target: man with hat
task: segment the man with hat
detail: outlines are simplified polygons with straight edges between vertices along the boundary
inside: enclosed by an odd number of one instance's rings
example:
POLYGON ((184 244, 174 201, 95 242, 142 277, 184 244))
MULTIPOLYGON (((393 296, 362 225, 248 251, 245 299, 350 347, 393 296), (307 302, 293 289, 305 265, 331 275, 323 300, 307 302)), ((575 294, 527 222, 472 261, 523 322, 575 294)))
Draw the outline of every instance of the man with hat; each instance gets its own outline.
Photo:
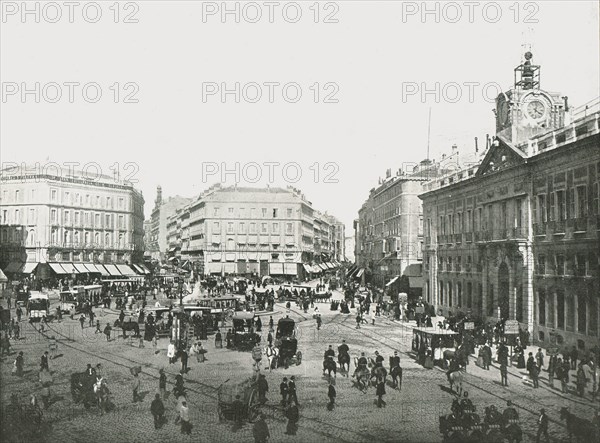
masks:
POLYGON ((324 352, 323 369, 323 375, 325 375, 326 367, 326 363, 329 357, 330 358, 335 358, 335 352, 332 348, 332 345, 329 345, 328 349, 324 352))
POLYGON ((380 355, 378 351, 375 351, 375 367, 382 367, 383 365, 384 357, 380 355))
POLYGON ((540 409, 540 415, 538 419, 538 429, 536 439, 536 443, 540 443, 540 437, 543 433, 544 434, 546 442, 549 443, 548 428, 548 418, 546 414, 545 413, 545 409, 541 408, 543 409, 540 409))
POLYGON ((292 375, 288 383, 288 398, 290 402, 294 401, 295 405, 298 406, 298 402, 297 398, 295 380, 295 376, 292 375))
POLYGON ((362 369, 363 370, 365 370, 367 368, 368 362, 367 360, 364 352, 361 352, 361 356, 358 360, 358 364, 353 375, 353 379, 355 377, 357 372, 362 369))
POLYGON ((259 413, 258 420, 254 423, 253 430, 253 435, 256 443, 266 443, 270 436, 269 430, 263 413, 259 413))
POLYGON ((282 399, 281 403, 284 407, 287 403, 287 399, 289 391, 288 386, 288 381, 287 377, 284 377, 282 382, 280 385, 280 394, 282 397, 282 399))

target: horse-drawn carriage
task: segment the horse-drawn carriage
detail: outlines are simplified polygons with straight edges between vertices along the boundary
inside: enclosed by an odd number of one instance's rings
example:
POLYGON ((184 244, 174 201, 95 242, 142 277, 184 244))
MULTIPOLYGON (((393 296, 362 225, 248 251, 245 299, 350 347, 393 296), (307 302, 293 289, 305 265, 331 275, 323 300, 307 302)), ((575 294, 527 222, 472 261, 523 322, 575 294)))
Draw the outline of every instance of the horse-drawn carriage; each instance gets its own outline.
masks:
POLYGON ((519 443, 522 439, 522 432, 517 415, 513 408, 513 414, 507 414, 508 410, 501 414, 492 406, 486 407, 483 421, 475 411, 474 405, 470 410, 456 411, 452 414, 439 416, 439 429, 443 437, 443 442, 453 442, 460 443, 464 442, 483 443, 483 442, 502 443, 506 441, 519 443))
POLYGON ((458 334, 454 331, 430 327, 424 328, 414 328, 413 332, 412 349, 417 355, 418 362, 426 367, 432 367, 436 363, 441 363, 443 367, 448 355, 447 351, 455 351, 458 334))
POLYGON ((293 364, 297 365, 301 364, 302 358, 302 353, 297 348, 297 343, 295 323, 293 319, 287 317, 279 320, 277 325, 276 336, 276 346, 279 350, 279 366, 288 367, 293 364))
POLYGON ((94 405, 99 407, 101 413, 112 409, 112 404, 109 397, 110 393, 104 378, 97 380, 95 376, 90 376, 85 373, 72 373, 70 381, 72 398, 75 403, 83 403, 84 407, 87 409, 94 405))
POLYGON ((218 412, 219 420, 235 420, 237 414, 242 419, 252 422, 258 417, 259 409, 260 405, 258 397, 258 392, 254 378, 250 378, 237 384, 228 380, 219 386, 217 393, 218 395, 218 412))
POLYGON ((243 351, 250 351, 259 343, 261 338, 260 335, 254 332, 254 312, 238 311, 234 312, 232 316, 234 333, 233 342, 233 347, 238 350, 243 351))
POLYGON ((140 330, 139 323, 135 320, 126 320, 120 321, 118 318, 113 325, 115 327, 121 328, 124 338, 126 338, 128 331, 134 331, 133 337, 136 338, 140 337, 140 330))
POLYGON ((322 302, 324 303, 329 302, 332 296, 332 292, 330 291, 319 291, 314 293, 314 301, 317 302, 322 302))

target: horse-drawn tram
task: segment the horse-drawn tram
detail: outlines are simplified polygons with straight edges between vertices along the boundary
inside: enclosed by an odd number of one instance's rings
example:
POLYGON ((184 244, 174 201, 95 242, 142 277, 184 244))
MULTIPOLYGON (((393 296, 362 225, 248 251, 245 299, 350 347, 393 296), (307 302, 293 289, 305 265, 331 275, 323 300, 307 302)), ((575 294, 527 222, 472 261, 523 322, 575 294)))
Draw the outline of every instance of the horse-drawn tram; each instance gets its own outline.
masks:
POLYGON ((255 381, 252 377, 239 383, 234 383, 228 380, 218 387, 218 412, 219 420, 234 420, 238 415, 249 422, 253 422, 258 416, 260 405, 255 381))
POLYGON ((286 318, 282 318, 278 321, 276 335, 276 346, 279 350, 279 366, 283 366, 287 368, 291 365, 297 365, 301 364, 302 358, 302 353, 297 348, 298 341, 296 337, 296 328, 294 320, 287 317, 286 318))
POLYGON ((413 328, 412 350, 417 353, 418 361, 421 364, 428 367, 438 362, 442 363, 445 359, 444 352, 452 352, 456 349, 458 334, 453 331, 431 327, 429 328, 413 328))
POLYGON ((254 332, 254 318, 255 316, 253 312, 241 311, 237 311, 233 313, 233 330, 234 334, 233 339, 233 345, 235 349, 242 351, 250 351, 259 343, 261 338, 260 335, 254 332))

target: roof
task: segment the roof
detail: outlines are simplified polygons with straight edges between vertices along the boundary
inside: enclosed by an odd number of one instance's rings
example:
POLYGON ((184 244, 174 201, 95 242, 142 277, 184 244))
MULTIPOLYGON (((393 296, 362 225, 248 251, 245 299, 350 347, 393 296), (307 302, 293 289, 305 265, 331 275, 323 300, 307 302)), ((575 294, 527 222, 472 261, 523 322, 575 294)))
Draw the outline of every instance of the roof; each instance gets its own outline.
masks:
POLYGON ((295 321, 293 319, 289 318, 281 318, 280 320, 279 318, 278 324, 281 323, 288 323, 295 324, 295 321))

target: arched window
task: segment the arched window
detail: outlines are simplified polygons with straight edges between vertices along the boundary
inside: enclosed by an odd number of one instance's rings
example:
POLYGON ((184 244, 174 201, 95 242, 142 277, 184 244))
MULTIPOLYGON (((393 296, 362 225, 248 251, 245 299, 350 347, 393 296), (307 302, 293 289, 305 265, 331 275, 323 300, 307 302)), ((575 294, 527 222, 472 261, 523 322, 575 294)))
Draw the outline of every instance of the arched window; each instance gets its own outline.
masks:
POLYGON ((95 233, 94 236, 94 246, 98 247, 99 245, 100 247, 100 235, 99 233, 95 233))
POLYGON ((107 233, 105 235, 105 246, 110 246, 110 235, 111 234, 107 233))
POLYGON ((119 238, 118 243, 119 241, 118 245, 120 249, 121 248, 124 246, 124 238, 123 234, 119 234, 119 238))
POLYGON ((74 243, 78 245, 80 242, 80 234, 77 230, 74 234, 74 243))
POLYGON ((64 239, 63 244, 65 245, 69 245, 71 242, 71 238, 70 231, 65 231, 64 234, 64 239))
POLYGON ((31 229, 30 229, 28 233, 27 241, 29 246, 35 246, 35 230, 31 229))
POLYGON ((91 244, 90 243, 90 234, 89 232, 85 232, 84 237, 86 246, 87 245, 91 244))
POLYGON ((57 229, 55 228, 54 227, 51 231, 51 242, 53 246, 56 246, 57 244, 57 229))

